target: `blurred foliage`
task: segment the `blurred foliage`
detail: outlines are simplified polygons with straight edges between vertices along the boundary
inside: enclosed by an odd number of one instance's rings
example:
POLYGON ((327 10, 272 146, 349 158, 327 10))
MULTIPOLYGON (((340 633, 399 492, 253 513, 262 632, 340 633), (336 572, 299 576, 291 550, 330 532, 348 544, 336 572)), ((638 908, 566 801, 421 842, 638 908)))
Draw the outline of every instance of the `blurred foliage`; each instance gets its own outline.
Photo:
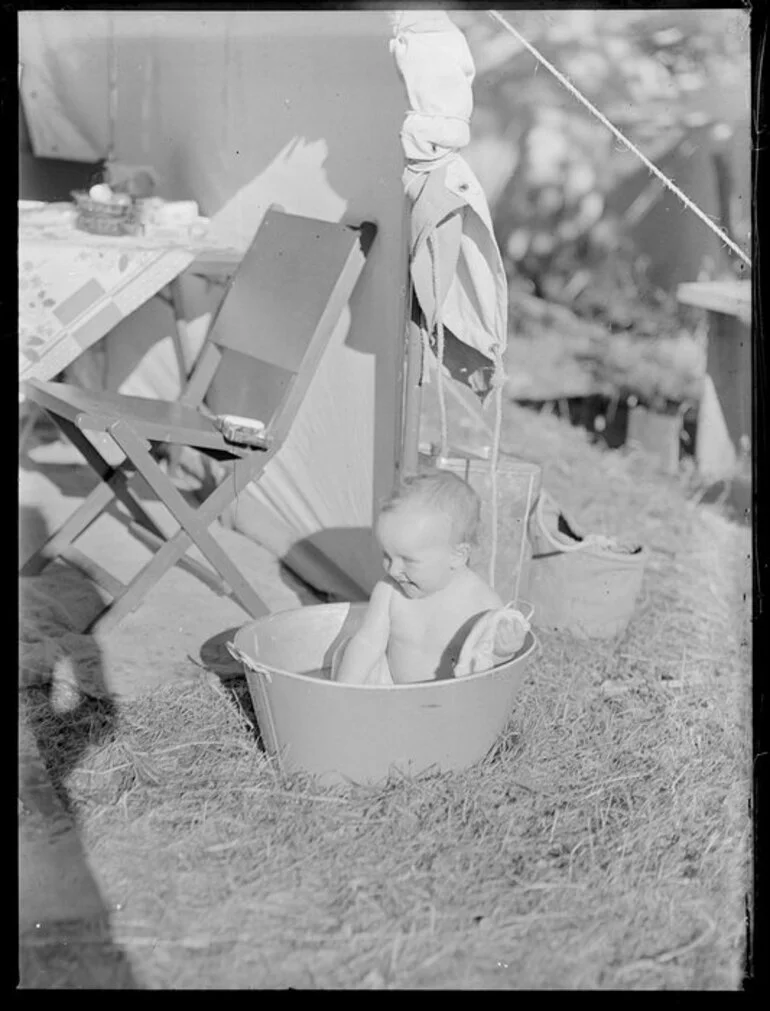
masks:
POLYGON ((682 329, 674 336, 640 339, 630 334, 619 334, 606 341, 594 343, 588 351, 577 357, 585 363, 600 386, 612 389, 620 399, 631 399, 660 413, 676 413, 682 408, 693 406, 700 399, 705 368, 705 350, 703 342, 682 329))
MULTIPOLYGON (((616 185, 639 167, 640 162, 513 37, 483 11, 455 11, 451 16, 466 35, 476 61, 474 143, 490 145, 486 156, 490 169, 486 179, 498 240, 511 282, 540 297, 569 305, 577 315, 603 323, 611 332, 643 338, 681 337, 683 321, 673 296, 656 289, 647 278, 648 265, 634 246, 629 220, 608 213, 607 198, 616 185)), ((749 60, 748 13, 740 10, 642 10, 506 11, 502 14, 654 163, 691 136, 705 137, 713 155, 730 148, 736 123, 748 112, 749 60)), ((726 202, 721 189, 718 223, 741 247, 748 249, 749 212, 726 202)), ((727 256, 712 269, 715 276, 730 276, 736 257, 727 256)), ((637 352, 639 371, 648 368, 641 351, 637 352)), ((659 183, 650 200, 654 203, 661 191, 659 183)))

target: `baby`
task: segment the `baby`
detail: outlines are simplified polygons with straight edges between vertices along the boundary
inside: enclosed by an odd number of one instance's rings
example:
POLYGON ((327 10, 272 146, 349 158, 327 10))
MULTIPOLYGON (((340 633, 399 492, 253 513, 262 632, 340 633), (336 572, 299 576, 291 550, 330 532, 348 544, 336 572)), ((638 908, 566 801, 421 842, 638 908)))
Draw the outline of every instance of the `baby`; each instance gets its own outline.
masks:
MULTIPOLYGON (((399 490, 382 508, 375 528, 387 575, 374 588, 362 626, 337 654, 334 676, 337 681, 352 684, 398 684, 452 677, 466 635, 483 613, 504 607, 499 595, 469 568, 470 551, 477 537, 480 520, 480 501, 475 491, 465 481, 451 473, 439 470, 406 479, 399 490)), ((497 627, 494 654, 511 655, 520 643, 511 641, 518 631, 502 621, 497 627)))

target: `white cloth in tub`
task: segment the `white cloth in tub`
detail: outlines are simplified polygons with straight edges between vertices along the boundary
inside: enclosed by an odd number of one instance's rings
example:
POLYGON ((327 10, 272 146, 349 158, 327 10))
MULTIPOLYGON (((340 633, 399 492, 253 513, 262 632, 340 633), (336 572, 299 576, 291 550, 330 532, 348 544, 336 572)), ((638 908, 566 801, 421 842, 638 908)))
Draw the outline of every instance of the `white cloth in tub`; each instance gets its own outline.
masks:
POLYGON ((530 624, 526 617, 511 604, 504 607, 488 611, 479 619, 469 633, 463 645, 454 670, 455 677, 461 677, 487 670, 510 659, 521 649, 530 630, 530 624), (503 650, 495 648, 498 637, 503 637, 505 646, 503 650))

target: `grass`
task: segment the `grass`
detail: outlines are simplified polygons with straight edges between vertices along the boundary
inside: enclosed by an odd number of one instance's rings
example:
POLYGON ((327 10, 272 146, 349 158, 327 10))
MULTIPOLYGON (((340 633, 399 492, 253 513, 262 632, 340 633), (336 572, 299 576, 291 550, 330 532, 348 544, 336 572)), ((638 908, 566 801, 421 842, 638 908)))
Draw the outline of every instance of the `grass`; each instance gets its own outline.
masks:
MULTIPOLYGON (((149 988, 642 989, 720 990, 740 988, 745 956, 745 901, 749 886, 749 785, 750 781, 748 533, 690 499, 686 478, 663 478, 642 455, 601 452, 561 421, 534 415, 507 407, 504 450, 544 462, 544 486, 591 531, 637 537, 651 549, 642 597, 627 633, 616 641, 579 642, 562 635, 542 636, 542 649, 505 734, 485 762, 461 774, 393 779, 380 788, 321 788, 308 777, 282 778, 258 746, 246 684, 199 669, 199 679, 119 705, 116 728, 105 737, 103 704, 94 699, 66 714, 40 686, 21 693, 24 716, 46 743, 48 769, 70 769, 59 784, 78 823, 83 846, 110 908, 113 943, 127 954, 142 985, 149 988)), ((84 930, 67 938, 72 953, 95 942, 84 930)))

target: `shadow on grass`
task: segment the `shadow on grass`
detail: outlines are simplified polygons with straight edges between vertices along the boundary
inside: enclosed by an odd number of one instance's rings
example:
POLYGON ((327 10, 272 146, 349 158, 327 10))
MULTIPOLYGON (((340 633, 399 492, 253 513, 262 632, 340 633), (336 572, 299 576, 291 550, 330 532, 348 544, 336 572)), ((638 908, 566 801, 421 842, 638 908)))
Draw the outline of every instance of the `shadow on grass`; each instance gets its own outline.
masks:
POLYGON ((235 706, 248 722, 255 734, 260 751, 266 752, 265 746, 246 677, 240 663, 232 657, 227 648, 227 643, 233 642, 241 626, 237 626, 216 634, 203 643, 199 652, 200 663, 211 673, 219 679, 231 704, 235 706))
MULTIPOLYGON (((53 598, 50 592, 35 593, 36 578, 26 579, 20 593, 20 615, 23 627, 19 645, 43 646, 35 684, 25 689, 19 705, 19 988, 24 989, 138 989, 129 960, 112 939, 109 911, 91 871, 79 834, 65 782, 89 747, 103 743, 115 737, 117 717, 115 704, 106 692, 100 647, 91 637, 71 636, 64 601, 53 598), (52 664, 69 662, 76 685, 67 694, 53 677, 52 664), (68 651, 72 641, 77 641, 79 649, 68 651)), ((20 540, 47 538, 46 522, 36 509, 24 508, 20 516, 20 540)))

